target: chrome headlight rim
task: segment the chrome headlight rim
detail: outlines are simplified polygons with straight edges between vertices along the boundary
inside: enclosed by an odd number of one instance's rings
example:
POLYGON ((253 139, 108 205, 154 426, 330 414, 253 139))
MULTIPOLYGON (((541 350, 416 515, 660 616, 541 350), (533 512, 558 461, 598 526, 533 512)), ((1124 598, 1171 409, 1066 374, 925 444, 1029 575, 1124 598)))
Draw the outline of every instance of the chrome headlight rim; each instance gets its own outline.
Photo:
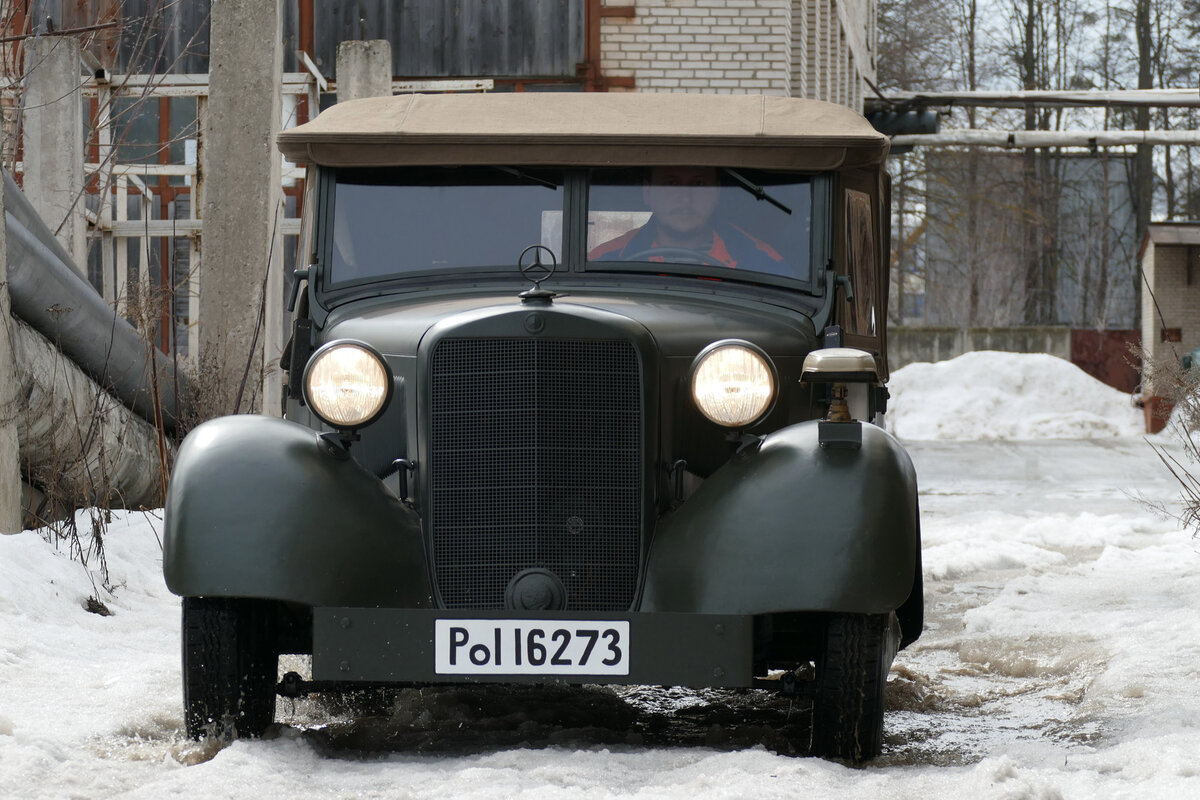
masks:
POLYGON ((388 362, 378 350, 369 344, 360 340, 346 338, 329 341, 315 350, 305 365, 302 378, 302 393, 305 405, 323 423, 340 432, 353 432, 378 420, 386 410, 390 404, 394 390, 394 377, 388 362), (327 418, 313 401, 310 386, 310 379, 317 364, 332 351, 344 347, 352 347, 363 351, 374 359, 381 368, 384 378, 384 396, 374 413, 351 425, 327 418))
POLYGON ((693 404, 705 419, 723 428, 730 430, 739 430, 754 426, 770 415, 779 397, 780 391, 778 372, 773 361, 763 348, 747 340, 732 338, 714 341, 703 348, 694 359, 689 370, 688 388, 693 404), (734 423, 722 421, 711 416, 700 403, 696 395, 696 379, 698 371, 707 359, 716 351, 731 347, 736 347, 749 351, 761 359, 768 373, 770 380, 770 397, 758 414, 747 421, 734 423))

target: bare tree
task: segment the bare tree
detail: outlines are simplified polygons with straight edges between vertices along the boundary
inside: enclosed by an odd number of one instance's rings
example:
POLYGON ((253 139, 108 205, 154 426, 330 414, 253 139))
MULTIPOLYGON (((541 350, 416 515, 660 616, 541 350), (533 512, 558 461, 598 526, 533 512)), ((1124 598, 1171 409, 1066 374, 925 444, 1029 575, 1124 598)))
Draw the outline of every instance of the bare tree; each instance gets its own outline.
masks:
MULTIPOLYGON (((880 53, 878 63, 878 80, 881 87, 892 90, 913 90, 930 88, 953 88, 958 69, 955 61, 957 30, 944 22, 957 14, 957 0, 886 0, 879 6, 880 53)), ((895 156, 891 166, 893 177, 893 219, 891 293, 888 316, 895 322, 902 322, 909 309, 908 299, 926 278, 922 269, 921 244, 925 227, 923 196, 924 155, 920 152, 895 156)))
MULTIPOLYGON (((1006 289, 1025 298, 1020 315, 1003 323, 1136 326, 1137 304, 1133 249, 1152 214, 1195 217, 1200 211, 1200 178, 1190 148, 1143 147, 1132 159, 1123 151, 1094 150, 1090 155, 1051 149, 1013 154, 969 148, 956 155, 943 151, 935 158, 919 149, 903 158, 912 164, 930 163, 930 170, 899 168, 895 198, 905 204, 904 235, 895 237, 900 258, 925 259, 924 265, 902 264, 909 273, 925 272, 929 319, 952 324, 984 324, 1003 316, 1008 297, 997 303, 995 270, 1010 271, 995 257, 998 240, 1021 269, 1006 289), (927 236, 946 226, 930 246, 906 247, 920 217, 919 184, 929 196, 949 192, 938 208, 950 215, 930 216, 927 236), (1127 181, 1139 215, 1133 225, 1125 222, 1132 209, 1121 186, 1127 181), (931 283, 943 280, 961 281, 962 286, 941 291, 931 283), (942 308, 935 296, 953 298, 954 308, 942 308), (1013 158, 1023 165, 1021 175, 1012 174, 1013 158), (935 177, 934 164, 949 174, 935 177), (987 219, 1008 214, 1007 222, 987 219), (946 245, 953 253, 935 252, 946 245)), ((1123 4, 1068 0, 1011 0, 1002 7, 955 0, 952 13, 938 17, 941 24, 953 30, 949 74, 961 88, 1073 89, 1195 86, 1200 0, 1144 0, 1123 4)), ((946 126, 1054 130, 1075 127, 1118 128, 1195 127, 1197 114, 1175 110, 1073 110, 1032 106, 1018 110, 950 109, 946 126)), ((921 35, 929 2, 891 0, 886 17, 897 22, 881 29, 881 49, 887 50, 890 30, 903 30, 902 51, 929 41, 939 50, 938 59, 900 51, 906 62, 887 73, 896 83, 916 81, 929 64, 942 64, 944 35, 921 35)), ((941 88, 946 82, 943 74, 912 90, 941 88)))

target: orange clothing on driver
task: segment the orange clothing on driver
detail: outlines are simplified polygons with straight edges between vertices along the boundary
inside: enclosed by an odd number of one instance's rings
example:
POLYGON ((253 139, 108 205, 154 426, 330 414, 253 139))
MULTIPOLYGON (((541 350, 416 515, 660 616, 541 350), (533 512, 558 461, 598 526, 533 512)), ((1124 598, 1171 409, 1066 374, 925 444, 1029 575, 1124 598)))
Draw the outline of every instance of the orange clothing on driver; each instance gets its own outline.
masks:
MULTIPOLYGON (((702 253, 718 263, 730 268, 756 269, 762 271, 774 271, 771 265, 781 263, 784 259, 775 249, 738 227, 728 223, 718 223, 713 226, 711 242, 707 249, 697 249, 697 253, 702 253)), ((646 224, 595 247, 588 254, 589 260, 632 260, 632 256, 643 252, 661 248, 679 250, 658 243, 655 235, 657 227, 652 216, 646 224)), ((638 260, 661 263, 672 259, 652 253, 638 260)))

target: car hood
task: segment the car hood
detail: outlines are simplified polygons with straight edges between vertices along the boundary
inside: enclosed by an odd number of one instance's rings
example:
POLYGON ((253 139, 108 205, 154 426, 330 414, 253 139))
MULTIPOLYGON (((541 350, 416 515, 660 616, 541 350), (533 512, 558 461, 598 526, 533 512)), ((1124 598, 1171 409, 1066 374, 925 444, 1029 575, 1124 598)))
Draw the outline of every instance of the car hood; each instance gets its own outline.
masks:
POLYGON ((481 314, 538 310, 562 313, 600 311, 621 316, 644 327, 665 357, 693 357, 707 344, 726 337, 749 340, 776 356, 803 355, 817 345, 812 320, 802 313, 766 303, 712 294, 690 297, 684 294, 664 291, 622 292, 581 291, 560 295, 549 303, 527 304, 512 294, 485 293, 435 297, 385 296, 358 301, 340 307, 331 314, 320 337, 324 341, 346 338, 365 341, 389 356, 414 356, 424 335, 434 326, 454 325, 455 318, 474 319, 481 314))

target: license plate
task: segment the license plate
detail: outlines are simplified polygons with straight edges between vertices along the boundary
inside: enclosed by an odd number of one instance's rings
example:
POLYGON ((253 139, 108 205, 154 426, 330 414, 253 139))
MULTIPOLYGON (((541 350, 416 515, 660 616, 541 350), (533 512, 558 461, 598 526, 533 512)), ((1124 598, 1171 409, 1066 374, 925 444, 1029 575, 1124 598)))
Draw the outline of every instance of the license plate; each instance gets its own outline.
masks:
POLYGON ((628 675, 630 654, 629 623, 624 621, 440 619, 435 621, 435 670, 437 674, 628 675))

